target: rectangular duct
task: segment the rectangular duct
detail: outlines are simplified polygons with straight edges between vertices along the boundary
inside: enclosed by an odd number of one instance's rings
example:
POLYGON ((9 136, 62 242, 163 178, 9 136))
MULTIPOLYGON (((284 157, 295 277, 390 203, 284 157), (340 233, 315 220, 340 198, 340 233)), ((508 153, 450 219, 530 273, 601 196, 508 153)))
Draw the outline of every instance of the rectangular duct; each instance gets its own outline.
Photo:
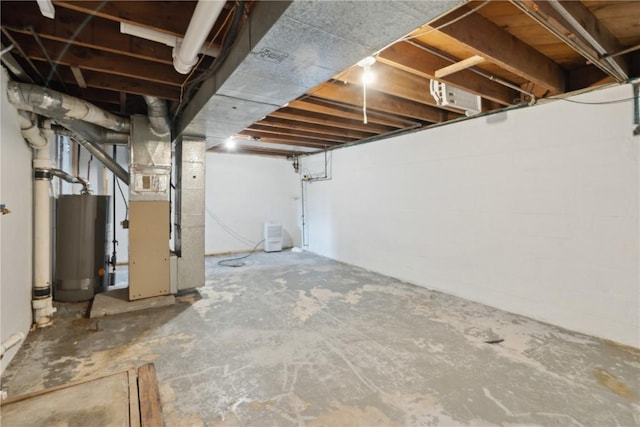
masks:
POLYGON ((183 137, 177 141, 175 150, 176 164, 176 201, 175 248, 178 255, 177 264, 177 285, 178 291, 198 287, 204 284, 205 273, 204 264, 205 240, 205 167, 206 159, 205 140, 200 138, 191 138, 183 137))

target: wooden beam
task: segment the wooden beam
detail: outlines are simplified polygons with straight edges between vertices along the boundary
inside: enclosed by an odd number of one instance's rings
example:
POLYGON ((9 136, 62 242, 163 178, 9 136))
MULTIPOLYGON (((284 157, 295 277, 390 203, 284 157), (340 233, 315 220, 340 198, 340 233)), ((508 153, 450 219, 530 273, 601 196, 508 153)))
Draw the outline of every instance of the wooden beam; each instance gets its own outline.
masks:
POLYGON ((183 36, 187 28, 196 5, 195 1, 187 1, 181 2, 177 5, 171 2, 157 1, 137 1, 133 2, 115 1, 104 2, 100 1, 53 1, 54 5, 57 9, 61 8, 73 10, 84 14, 96 16, 109 20, 120 22, 127 22, 152 28, 177 36, 183 36))
POLYGON ((79 87, 83 88, 87 88, 87 85, 83 76, 82 72, 80 68, 76 66, 71 66, 70 68, 75 79, 79 87))
POLYGON ((256 138, 256 141, 263 142, 267 142, 299 146, 323 148, 330 146, 336 145, 336 142, 327 141, 323 141, 316 139, 299 137, 280 135, 276 135, 269 133, 248 128, 238 133, 241 134, 256 138))
MULTIPOLYGON (((298 100, 288 103, 290 107, 323 114, 360 121, 363 121, 363 114, 360 108, 355 107, 351 105, 333 105, 325 102, 321 99, 311 97, 298 100)), ((395 128, 405 128, 408 124, 406 120, 389 118, 388 116, 382 116, 372 111, 368 120, 372 123, 387 126, 391 126, 395 128)))
POLYGON ((624 82, 629 78, 629 65, 623 57, 614 57, 605 59, 601 58, 608 54, 613 54, 623 49, 622 45, 606 26, 601 23, 589 9, 580 2, 551 0, 511 0, 514 4, 554 34, 588 60, 619 81, 624 82))
MULTIPOLYGON (((110 1, 106 2, 100 1, 53 1, 55 7, 68 9, 118 22, 125 22, 146 27, 179 37, 184 37, 196 5, 197 1, 110 1)), ((215 24, 208 38, 219 32, 220 27, 226 16, 232 10, 232 4, 226 4, 220 17, 215 24)), ((216 40, 222 40, 222 33, 216 40)))
POLYGON ((473 56, 439 69, 435 71, 435 77, 439 79, 477 65, 485 61, 484 57, 477 55, 473 55, 473 56))
POLYGON ((332 126, 327 126, 277 118, 268 116, 268 117, 256 123, 266 126, 270 126, 276 128, 283 128, 297 131, 321 133, 323 134, 341 136, 358 140, 369 137, 378 133, 374 132, 366 132, 358 131, 332 126))
MULTIPOLYGON (((422 48, 418 45, 407 42, 399 42, 387 48, 378 55, 377 61, 408 72, 427 79, 435 79, 435 71, 451 64, 452 63, 422 48)), ((470 92, 506 106, 514 104, 513 100, 519 96, 516 91, 505 86, 492 81, 468 70, 464 70, 441 79, 442 81, 464 89, 470 92)))
POLYGON ((305 151, 300 151, 280 150, 267 147, 239 146, 235 150, 231 151, 226 149, 222 146, 214 146, 206 151, 219 153, 232 154, 257 155, 273 157, 291 157, 307 153, 305 151))
POLYGON ((392 131, 396 128, 378 125, 373 123, 364 124, 360 121, 343 118, 330 116, 287 107, 278 110, 271 113, 267 118, 277 118, 294 121, 307 124, 316 124, 344 129, 354 130, 364 132, 370 132, 376 134, 380 134, 392 131))
MULTIPOLYGON (((133 78, 108 74, 92 71, 83 70, 83 76, 88 88, 94 88, 120 92, 124 92, 137 95, 149 95, 173 101, 179 100, 180 94, 180 88, 173 86, 156 83, 133 78)), ((76 84, 75 80, 71 72, 65 67, 59 67, 58 72, 65 84, 76 84)), ((50 69, 46 62, 36 61, 35 64, 43 75, 47 75, 50 69)))
POLYGON ((270 134, 278 136, 283 136, 308 139, 316 139, 320 141, 326 141, 336 143, 344 143, 353 141, 353 138, 348 138, 332 135, 313 132, 308 132, 282 127, 270 127, 270 126, 258 123, 255 123, 247 129, 257 131, 267 134, 270 134))
MULTIPOLYGON (((477 55, 483 56, 489 61, 511 72, 546 88, 553 94, 563 93, 565 87, 565 78, 564 73, 560 66, 549 58, 477 13, 473 13, 457 21, 449 23, 453 20, 470 11, 467 7, 461 7, 429 25, 434 28, 444 26, 439 31, 463 45, 477 55)), ((429 39, 427 34, 423 39, 429 39)))
MULTIPOLYGON (((52 60, 61 65, 74 66, 80 66, 85 70, 91 70, 108 74, 117 75, 176 86, 181 86, 186 77, 176 72, 172 65, 168 65, 152 62, 117 54, 89 49, 77 46, 67 46, 63 43, 50 40, 41 40, 52 60)), ((32 42, 30 37, 20 34, 14 33, 14 38, 18 41, 29 58, 41 61, 47 60, 38 46, 32 42)))
POLYGON ((172 48, 162 44, 120 33, 119 23, 94 16, 86 24, 85 21, 90 18, 82 13, 71 10, 61 9, 56 13, 56 19, 52 20, 41 16, 35 2, 19 2, 11 2, 11 7, 7 6, 7 2, 2 2, 2 23, 13 31, 31 35, 29 27, 33 28, 40 38, 124 55, 172 65, 172 48), (82 31, 77 32, 81 27, 82 31))
MULTIPOLYGON (((399 116, 408 117, 432 123, 437 123, 446 121, 450 113, 443 110, 434 112, 433 108, 419 103, 396 97, 383 94, 375 90, 370 89, 367 93, 367 108, 375 111, 379 111, 399 116)), ((309 92, 313 96, 354 106, 362 107, 363 103, 363 98, 362 89, 358 86, 347 84, 329 82, 321 84, 309 92)))
MULTIPOLYGON (((438 107, 437 102, 431 94, 429 87, 430 80, 397 68, 392 67, 383 63, 377 63, 370 67, 375 76, 375 80, 368 85, 368 90, 373 90, 407 100, 425 104, 421 113, 425 120, 434 123, 441 119, 441 112, 439 108, 446 109, 457 113, 459 109, 452 109, 448 107, 438 107)), ((358 66, 350 68, 334 77, 334 79, 354 85, 361 86, 361 81, 362 69, 358 66)))

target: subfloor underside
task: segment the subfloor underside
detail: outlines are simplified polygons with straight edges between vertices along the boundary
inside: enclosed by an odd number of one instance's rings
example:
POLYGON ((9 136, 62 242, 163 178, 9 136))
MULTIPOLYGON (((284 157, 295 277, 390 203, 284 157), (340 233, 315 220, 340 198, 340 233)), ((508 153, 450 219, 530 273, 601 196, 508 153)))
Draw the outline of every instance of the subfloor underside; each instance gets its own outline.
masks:
POLYGON ((59 304, 54 326, 32 332, 2 377, 2 386, 10 395, 23 394, 85 378, 106 375, 150 362, 155 363, 166 426, 234 425, 253 426, 285 426, 498 425, 640 425, 640 351, 576 333, 403 282, 308 253, 255 253, 242 268, 218 267, 216 258, 207 258, 207 284, 191 294, 178 297, 176 305, 94 319, 86 319, 87 304, 59 304))

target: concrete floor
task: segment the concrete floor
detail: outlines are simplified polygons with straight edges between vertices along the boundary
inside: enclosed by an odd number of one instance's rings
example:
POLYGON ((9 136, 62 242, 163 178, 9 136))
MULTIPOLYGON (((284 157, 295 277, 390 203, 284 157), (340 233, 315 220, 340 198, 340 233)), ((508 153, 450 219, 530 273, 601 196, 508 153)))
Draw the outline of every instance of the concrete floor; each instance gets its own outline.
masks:
POLYGON ((2 376, 2 386, 13 396, 79 379, 110 373, 148 362, 156 364, 166 426, 283 426, 500 425, 640 425, 640 352, 416 286, 307 253, 255 253, 243 268, 218 267, 216 258, 207 258, 207 283, 196 293, 179 297, 176 305, 98 319, 83 318, 87 304, 61 304, 54 326, 31 333, 16 358, 2 376), (497 344, 485 344, 485 340, 505 339, 497 344))

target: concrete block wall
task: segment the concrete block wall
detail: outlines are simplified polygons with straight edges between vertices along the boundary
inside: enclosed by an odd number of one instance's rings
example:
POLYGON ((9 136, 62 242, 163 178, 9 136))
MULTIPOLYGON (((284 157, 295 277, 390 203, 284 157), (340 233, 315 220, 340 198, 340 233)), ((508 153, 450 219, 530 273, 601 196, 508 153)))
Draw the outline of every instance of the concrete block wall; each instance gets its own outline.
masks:
POLYGON ((277 222, 283 224, 285 247, 300 246, 299 211, 300 179, 294 171, 290 161, 284 159, 208 152, 206 163, 205 254, 216 254, 249 250, 263 238, 263 225, 265 221, 277 222))
MULTIPOLYGON (((639 137, 632 136, 633 102, 587 105, 560 100, 549 103, 475 119, 333 152, 333 180, 307 185, 306 219, 308 226, 308 249, 313 252, 424 286, 585 333, 640 347, 639 137)), ((630 84, 600 90, 572 98, 581 102, 599 102, 632 98, 630 84)), ((305 159, 305 168, 322 169, 323 156, 305 159)))

